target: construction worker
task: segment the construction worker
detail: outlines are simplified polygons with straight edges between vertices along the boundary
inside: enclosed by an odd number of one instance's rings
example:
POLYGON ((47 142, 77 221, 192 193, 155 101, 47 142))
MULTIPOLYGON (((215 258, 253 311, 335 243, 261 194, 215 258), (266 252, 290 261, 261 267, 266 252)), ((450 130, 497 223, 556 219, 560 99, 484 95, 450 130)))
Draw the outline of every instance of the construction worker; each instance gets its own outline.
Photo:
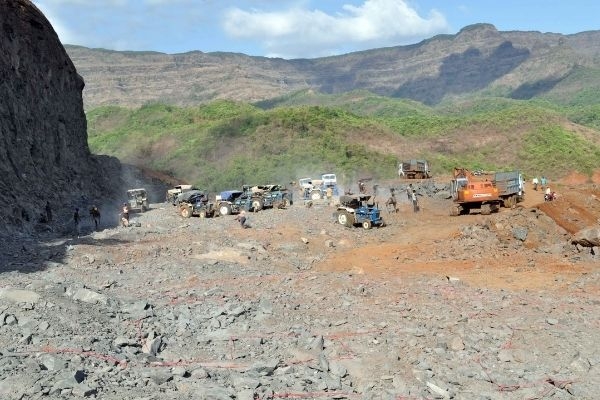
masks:
POLYGON ((90 216, 93 220, 95 225, 95 230, 98 230, 98 228, 100 220, 100 213, 98 208, 94 205, 90 208, 89 212, 90 216))
POLYGON ((331 205, 333 194, 333 188, 330 186, 328 186, 326 190, 326 196, 328 203, 328 205, 331 205))
POLYGON ((359 193, 361 194, 365 194, 366 192, 365 183, 361 180, 358 181, 359 193))
POLYGON ((46 214, 46 218, 47 222, 52 222, 52 211, 51 206, 48 200, 46 203, 45 210, 46 214))
POLYGON ((75 208, 75 210, 73 216, 74 229, 74 233, 79 239, 80 231, 80 219, 79 208, 75 208))
POLYGON ((532 179, 532 185, 534 190, 537 191, 537 189, 539 182, 537 176, 532 179))
POLYGON ((419 207, 416 192, 416 190, 413 190, 411 197, 413 205, 413 210, 414 212, 418 212, 419 211, 419 207))
POLYGON ((121 215, 121 223, 123 227, 128 227, 129 225, 129 208, 127 203, 123 203, 121 215))
POLYGON ((250 227, 247 223, 246 213, 243 209, 236 217, 235 219, 240 222, 241 227, 245 229, 250 227))

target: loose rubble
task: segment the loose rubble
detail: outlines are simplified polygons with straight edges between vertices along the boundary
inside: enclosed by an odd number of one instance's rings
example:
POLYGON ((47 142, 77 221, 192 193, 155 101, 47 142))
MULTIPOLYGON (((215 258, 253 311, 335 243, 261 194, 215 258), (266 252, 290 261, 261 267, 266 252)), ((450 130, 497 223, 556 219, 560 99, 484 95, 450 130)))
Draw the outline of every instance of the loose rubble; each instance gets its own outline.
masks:
POLYGON ((169 204, 153 204, 149 212, 133 215, 131 228, 112 227, 77 238, 41 238, 22 241, 7 240, 1 255, 3 281, 0 290, 0 397, 4 399, 80 398, 123 399, 273 399, 277 398, 338 399, 594 399, 600 383, 600 341, 596 255, 578 251, 564 232, 539 210, 524 208, 505 210, 488 218, 476 216, 443 219, 444 227, 431 226, 431 217, 444 218, 446 203, 431 191, 420 215, 414 215, 407 200, 398 214, 384 214, 388 226, 374 230, 350 229, 335 223, 332 208, 316 203, 310 209, 296 203, 288 209, 266 210, 249 215, 252 229, 241 229, 233 217, 182 219, 169 204), (570 274, 555 274, 555 286, 504 287, 482 284, 452 266, 461 263, 474 274, 503 274, 492 265, 503 264, 513 280, 525 279, 545 270, 540 263, 546 260, 565 265, 570 274), (372 266, 362 263, 359 254, 369 259, 372 266))

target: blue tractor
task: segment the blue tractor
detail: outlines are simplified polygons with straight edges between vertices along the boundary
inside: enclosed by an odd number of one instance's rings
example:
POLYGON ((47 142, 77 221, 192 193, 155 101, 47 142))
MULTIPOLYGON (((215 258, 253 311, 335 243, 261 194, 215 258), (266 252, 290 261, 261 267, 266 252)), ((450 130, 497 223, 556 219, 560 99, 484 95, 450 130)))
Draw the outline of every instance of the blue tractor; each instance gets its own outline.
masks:
POLYGON ((356 225, 361 225, 365 229, 370 229, 374 226, 380 227, 385 225, 383 218, 381 216, 380 209, 374 204, 372 195, 344 195, 340 197, 340 203, 337 208, 337 220, 339 223, 348 227, 352 227, 356 225))
POLYGON ((256 186, 250 189, 254 191, 255 195, 260 194, 264 200, 263 208, 273 207, 278 208, 286 208, 293 204, 293 193, 283 186, 270 184, 271 185, 262 185, 256 186))
POLYGON ((216 201, 218 210, 220 215, 224 215, 237 214, 243 210, 248 211, 260 211, 264 206, 264 201, 262 197, 253 195, 249 190, 229 190, 228 191, 224 191, 217 195, 216 201))

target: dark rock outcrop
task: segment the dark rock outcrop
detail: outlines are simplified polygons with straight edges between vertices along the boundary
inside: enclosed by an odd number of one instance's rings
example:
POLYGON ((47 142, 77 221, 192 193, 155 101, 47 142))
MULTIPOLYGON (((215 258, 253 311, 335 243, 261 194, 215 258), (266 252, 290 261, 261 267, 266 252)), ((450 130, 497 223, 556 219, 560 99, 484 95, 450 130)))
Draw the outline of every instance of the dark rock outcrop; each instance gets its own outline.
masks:
POLYGON ((0 220, 4 222, 0 230, 11 232, 16 228, 25 231, 31 229, 43 211, 47 200, 53 205, 56 220, 66 220, 71 212, 72 207, 99 199, 114 197, 114 190, 120 190, 120 164, 115 158, 92 156, 87 145, 87 125, 83 107, 82 94, 84 83, 59 40, 57 35, 45 16, 29 0, 0 0, 0 220))

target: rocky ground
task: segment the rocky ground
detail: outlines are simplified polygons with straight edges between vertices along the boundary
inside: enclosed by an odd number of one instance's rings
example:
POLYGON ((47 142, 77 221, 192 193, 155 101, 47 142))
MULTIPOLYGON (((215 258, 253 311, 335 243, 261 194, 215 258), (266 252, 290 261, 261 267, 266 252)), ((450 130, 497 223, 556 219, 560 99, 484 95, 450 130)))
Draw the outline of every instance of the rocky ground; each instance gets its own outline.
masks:
POLYGON ((249 216, 250 229, 242 229, 232 216, 183 219, 170 204, 155 203, 147 213, 133 215, 133 227, 104 226, 94 233, 89 220, 81 237, 52 234, 5 238, 0 255, 0 399, 76 398, 123 399, 274 399, 279 398, 342 399, 595 399, 600 388, 599 255, 570 243, 573 232, 598 222, 600 211, 597 186, 564 186, 558 189, 562 197, 552 204, 542 204, 541 193, 532 192, 519 207, 491 215, 448 216, 449 201, 422 189, 421 212, 416 214, 402 195, 398 214, 384 214, 388 225, 378 229, 346 228, 333 222, 333 208, 317 203, 309 208, 297 202, 288 209, 265 210, 249 216))

